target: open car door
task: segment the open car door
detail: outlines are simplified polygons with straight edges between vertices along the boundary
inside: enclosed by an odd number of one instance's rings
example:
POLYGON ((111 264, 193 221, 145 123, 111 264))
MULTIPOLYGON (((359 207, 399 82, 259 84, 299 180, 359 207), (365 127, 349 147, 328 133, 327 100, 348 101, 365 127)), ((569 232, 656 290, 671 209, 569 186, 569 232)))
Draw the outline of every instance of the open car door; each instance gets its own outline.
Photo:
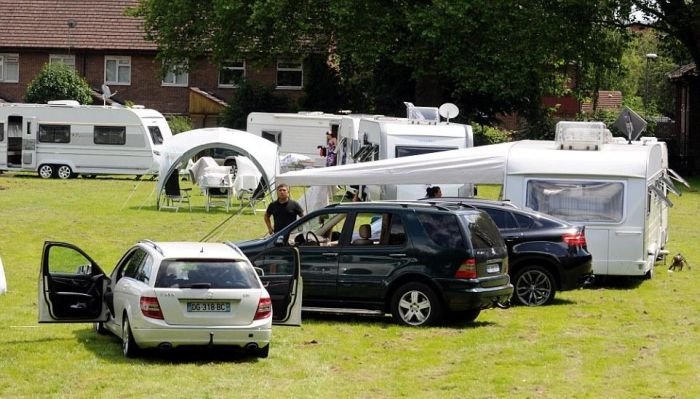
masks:
POLYGON ((295 247, 278 247, 265 250, 250 260, 252 262, 271 298, 273 310, 273 324, 301 326, 301 313, 303 284, 301 276, 300 255, 299 250, 295 247))
POLYGON ((108 309, 103 299, 103 295, 109 279, 92 259, 80 249, 68 243, 46 241, 43 248, 38 291, 39 323, 88 322, 107 321, 108 309))

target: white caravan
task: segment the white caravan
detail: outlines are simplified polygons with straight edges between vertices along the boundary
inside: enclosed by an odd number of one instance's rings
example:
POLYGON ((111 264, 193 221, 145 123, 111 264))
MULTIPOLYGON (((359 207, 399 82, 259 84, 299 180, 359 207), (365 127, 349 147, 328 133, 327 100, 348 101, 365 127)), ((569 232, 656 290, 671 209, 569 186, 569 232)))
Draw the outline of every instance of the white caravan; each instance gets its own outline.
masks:
MULTIPOLYGON (((381 116, 352 118, 348 117, 341 119, 338 156, 339 164, 346 164, 396 158, 473 147, 473 132, 471 126, 448 122, 440 122, 437 108, 409 106, 408 118, 402 118, 381 116), (416 109, 424 112, 419 114, 416 109)), ((412 200, 424 197, 428 186, 439 182, 426 181, 424 184, 406 185, 384 184, 380 186, 370 186, 370 198, 387 200, 400 199, 412 200)), ((444 196, 472 196, 473 185, 452 184, 440 186, 444 196)))
POLYGON ((0 170, 17 171, 37 171, 42 178, 58 177, 64 179, 77 175, 114 174, 139 175, 157 173, 161 144, 173 135, 165 118, 157 111, 140 107, 126 108, 107 106, 96 106, 80 105, 74 101, 55 101, 48 104, 28 104, 14 103, 0 104, 0 170))
POLYGON ((342 115, 331 114, 319 112, 279 113, 253 112, 247 116, 246 131, 266 139, 278 145, 281 155, 290 154, 300 154, 310 157, 316 166, 325 166, 325 158, 320 155, 319 147, 324 147, 326 139, 325 133, 332 130, 337 131, 342 115))
POLYGON ((667 167, 666 144, 649 137, 630 142, 623 139, 613 139, 602 122, 572 123, 558 125, 557 141, 538 141, 528 140, 342 166, 288 172, 277 177, 277 182, 296 185, 379 184, 453 184, 468 183, 499 184, 503 186, 502 198, 510 200, 517 205, 528 207, 585 225, 588 247, 593 256, 593 267, 595 275, 651 276, 655 260, 664 253, 669 231, 667 212, 672 203, 666 198, 669 191, 676 191, 670 178, 677 175, 667 167))

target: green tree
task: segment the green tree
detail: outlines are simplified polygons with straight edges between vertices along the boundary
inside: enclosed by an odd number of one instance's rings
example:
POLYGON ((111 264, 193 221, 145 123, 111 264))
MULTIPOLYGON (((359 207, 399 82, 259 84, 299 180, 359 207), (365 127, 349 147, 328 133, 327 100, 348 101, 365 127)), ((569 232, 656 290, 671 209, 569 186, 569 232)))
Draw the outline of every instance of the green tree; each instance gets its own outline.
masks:
POLYGON ((30 103, 46 103, 53 100, 75 100, 82 104, 92 104, 91 90, 86 80, 78 75, 73 68, 63 64, 57 63, 53 64, 46 64, 35 78, 29 84, 24 96, 24 101, 30 103))
POLYGON ((292 110, 286 97, 274 94, 274 87, 262 85, 256 82, 243 80, 240 84, 228 106, 222 113, 222 122, 223 126, 235 129, 245 130, 247 123, 247 117, 249 113, 254 111, 263 112, 288 112, 292 110))
MULTIPOLYGON (((382 2, 371 0, 303 0, 292 2, 284 0, 216 1, 197 2, 162 0, 143 0, 132 13, 143 18, 147 36, 158 44, 165 65, 192 64, 198 58, 207 57, 215 61, 244 58, 266 63, 279 57, 318 55, 336 60, 338 74, 350 108, 358 112, 378 112, 403 109, 402 101, 413 101, 413 87, 434 88, 437 98, 457 102, 466 118, 488 121, 498 112, 518 111, 534 121, 542 117, 541 99, 544 94, 558 94, 567 90, 566 79, 571 70, 583 71, 582 76, 604 76, 605 69, 615 66, 621 54, 624 37, 608 34, 604 23, 614 18, 614 9, 607 0, 526 0, 504 1, 480 0, 390 0, 382 2)), ((582 85, 589 92, 601 84, 582 85)))

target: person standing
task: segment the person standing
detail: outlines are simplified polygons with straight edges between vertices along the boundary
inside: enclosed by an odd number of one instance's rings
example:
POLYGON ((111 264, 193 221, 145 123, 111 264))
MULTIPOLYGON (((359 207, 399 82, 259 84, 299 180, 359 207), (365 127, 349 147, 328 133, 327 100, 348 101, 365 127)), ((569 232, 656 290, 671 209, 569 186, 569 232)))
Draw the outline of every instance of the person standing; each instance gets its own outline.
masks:
POLYGON ((286 184, 280 184, 277 188, 277 200, 273 202, 268 206, 264 216, 264 220, 268 230, 268 235, 279 231, 293 222, 299 217, 305 216, 303 210, 299 204, 295 200, 290 199, 289 188, 286 184), (275 224, 273 229, 272 220, 275 224))

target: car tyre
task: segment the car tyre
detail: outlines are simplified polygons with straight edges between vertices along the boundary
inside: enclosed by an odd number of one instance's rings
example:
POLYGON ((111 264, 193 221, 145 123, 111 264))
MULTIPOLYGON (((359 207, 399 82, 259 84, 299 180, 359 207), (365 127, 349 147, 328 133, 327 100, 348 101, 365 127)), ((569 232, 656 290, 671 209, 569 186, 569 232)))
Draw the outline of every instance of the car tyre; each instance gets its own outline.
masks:
POLYGON ((425 284, 417 282, 411 282, 402 286, 394 293, 391 304, 391 310, 392 316, 397 323, 410 326, 415 326, 434 325, 442 319, 443 311, 443 307, 438 297, 433 290, 425 284))
POLYGON ((270 344, 256 350, 255 352, 255 356, 256 356, 259 358, 266 358, 269 356, 270 344))
POLYGON ((73 175, 72 169, 69 166, 65 165, 60 165, 56 171, 57 175, 60 179, 68 179, 72 177, 73 175))
POLYGON ((555 294, 555 282, 551 273, 541 266, 534 265, 521 268, 515 274, 513 279, 514 291, 513 298, 516 303, 528 306, 537 306, 548 305, 554 300, 555 294))
POLYGON ((138 356, 139 348, 134 339, 130 326, 129 321, 125 314, 122 329, 122 347, 123 355, 128 358, 132 358, 138 356))
POLYGON ((54 169, 52 165, 48 164, 41 164, 38 170, 38 174, 41 178, 46 179, 53 177, 54 173, 54 169))

